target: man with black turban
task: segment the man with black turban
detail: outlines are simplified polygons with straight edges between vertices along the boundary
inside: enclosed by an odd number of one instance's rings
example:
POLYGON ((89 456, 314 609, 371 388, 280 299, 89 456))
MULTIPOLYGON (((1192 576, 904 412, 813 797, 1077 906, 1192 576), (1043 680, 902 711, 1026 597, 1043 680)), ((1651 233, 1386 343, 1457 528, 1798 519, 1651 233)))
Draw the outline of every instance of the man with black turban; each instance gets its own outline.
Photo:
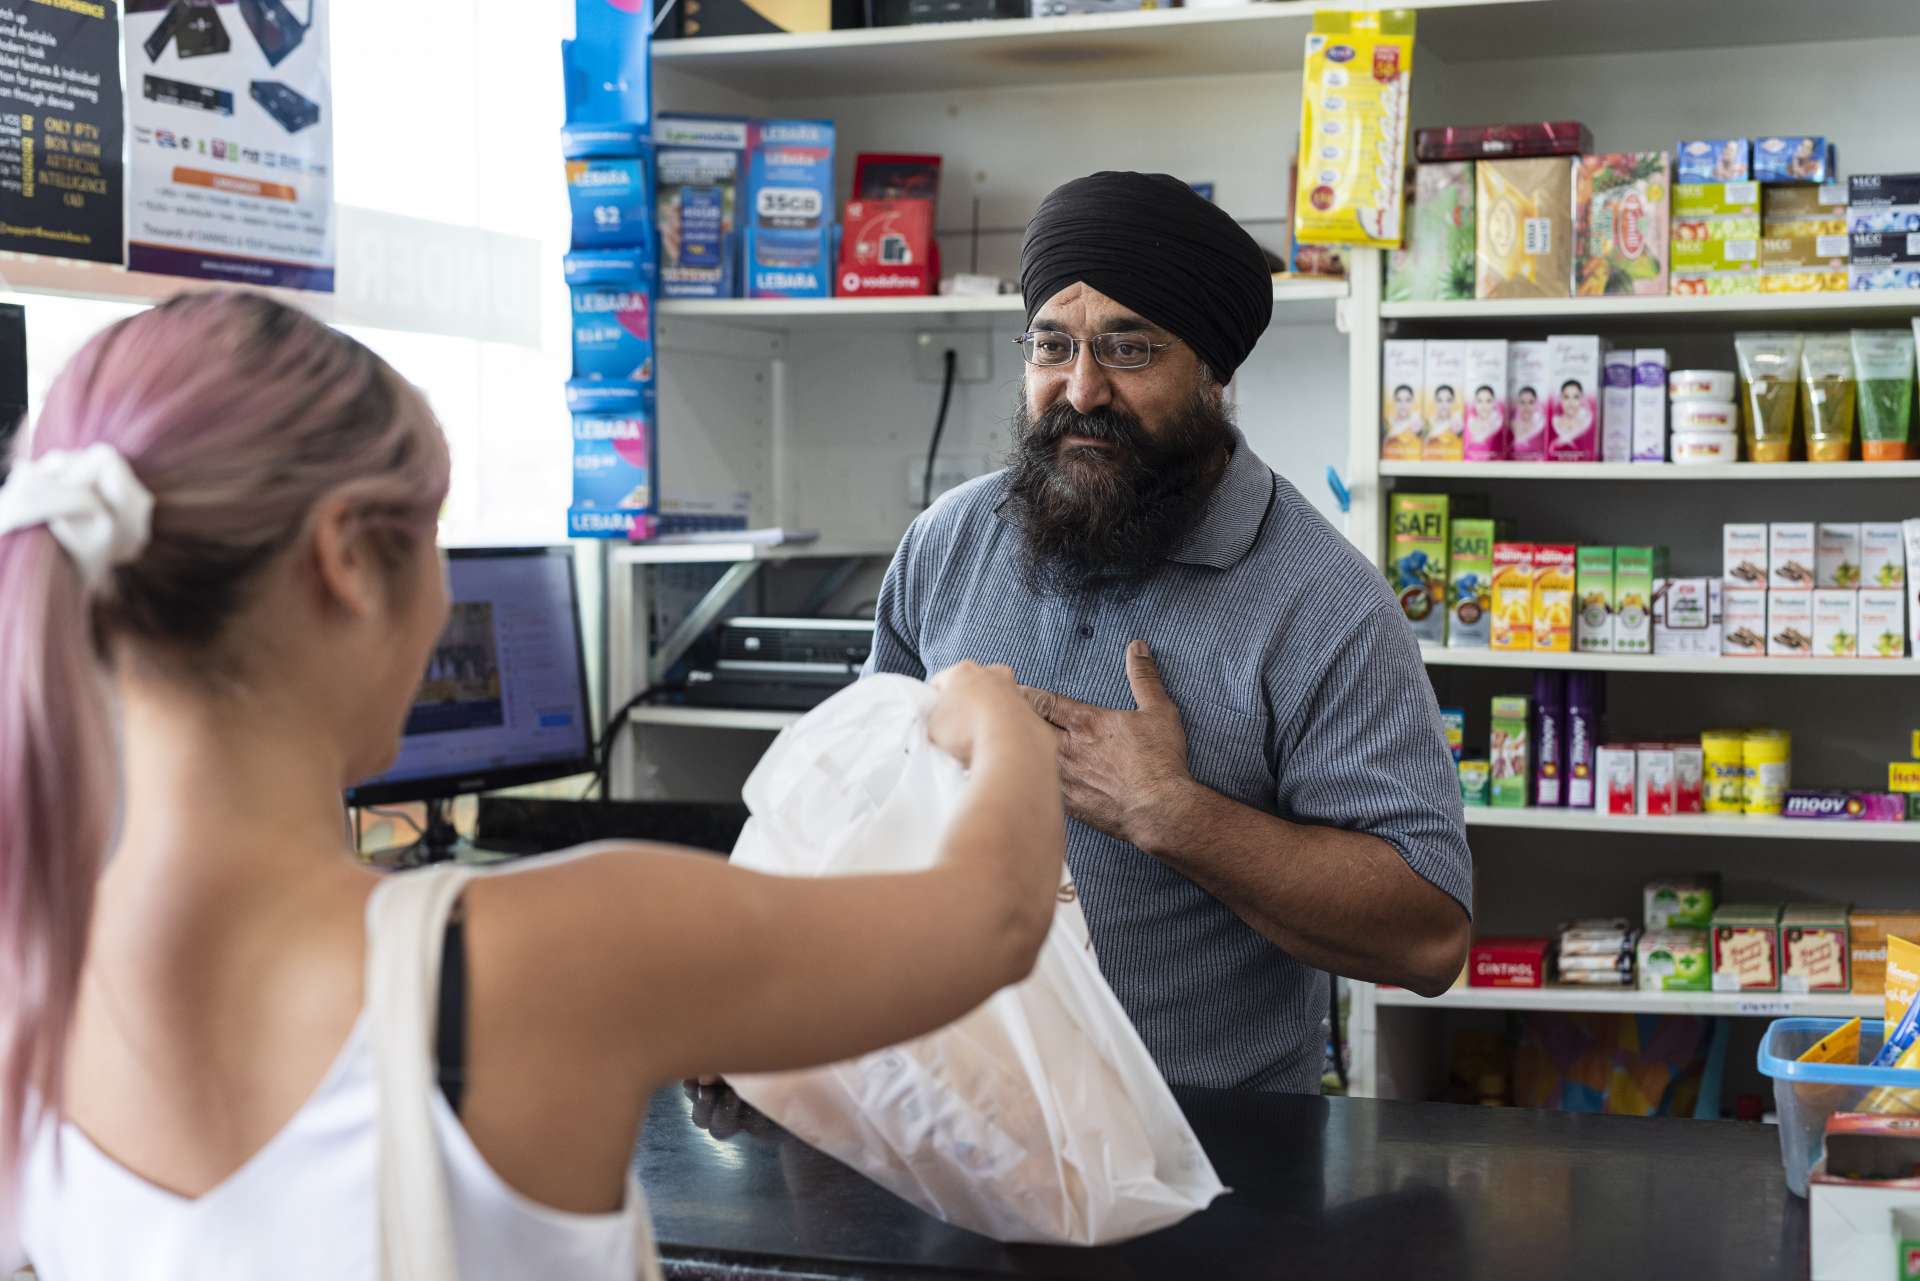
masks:
POLYGON ((1168 176, 1102 172, 1064 185, 1046 198, 1028 226, 1022 254, 1026 366, 1008 468, 948 493, 911 526, 881 588, 871 671, 924 675, 961 659, 1011 664, 1038 712, 1060 730, 1070 865, 1102 969, 1170 1082, 1185 1085, 1314 1092, 1320 1079, 1329 972, 1439 993, 1460 973, 1469 934, 1471 870, 1455 770, 1416 644, 1382 575, 1249 448, 1222 393, 1271 320, 1272 283, 1263 253, 1230 217, 1168 176))

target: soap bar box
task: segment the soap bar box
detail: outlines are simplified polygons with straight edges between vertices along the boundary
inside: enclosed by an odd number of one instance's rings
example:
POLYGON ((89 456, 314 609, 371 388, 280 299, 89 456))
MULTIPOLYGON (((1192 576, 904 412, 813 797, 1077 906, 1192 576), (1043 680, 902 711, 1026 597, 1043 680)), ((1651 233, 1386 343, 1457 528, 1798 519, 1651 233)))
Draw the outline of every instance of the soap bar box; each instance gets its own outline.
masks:
POLYGON ((1780 924, 1781 990, 1788 993, 1848 992, 1851 987, 1847 912, 1844 906, 1816 904, 1789 904, 1783 911, 1780 924))
POLYGON ((1766 524, 1725 524, 1723 528, 1723 579, 1727 588, 1764 588, 1769 584, 1769 530, 1766 524))
POLYGON ((1712 929, 1713 953, 1712 990, 1716 992, 1774 992, 1780 990, 1779 926, 1780 908, 1776 906, 1729 904, 1715 910, 1712 929))
POLYGON ((1777 658, 1808 658, 1814 655, 1814 591, 1810 589, 1776 589, 1767 593, 1767 656, 1777 658))
POLYGON ((1769 527, 1768 564, 1768 586, 1773 589, 1811 589, 1817 585, 1815 524, 1808 522, 1774 522, 1769 527))

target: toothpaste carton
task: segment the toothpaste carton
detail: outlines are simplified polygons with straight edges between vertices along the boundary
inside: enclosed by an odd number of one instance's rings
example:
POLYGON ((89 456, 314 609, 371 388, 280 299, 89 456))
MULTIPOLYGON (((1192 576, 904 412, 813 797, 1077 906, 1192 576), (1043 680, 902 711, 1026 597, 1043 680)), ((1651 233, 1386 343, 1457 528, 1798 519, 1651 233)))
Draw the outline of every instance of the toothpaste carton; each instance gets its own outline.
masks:
POLYGON ((1758 657, 1767 654, 1767 623, 1768 593, 1765 588, 1745 588, 1728 585, 1723 590, 1723 655, 1730 657, 1758 657))
POLYGON ((1492 628, 1492 591, 1495 524, 1492 520, 1463 518, 1451 521, 1449 566, 1447 642, 1448 648, 1487 648, 1490 644, 1492 628))
POLYGON ((1615 548, 1615 580, 1613 622, 1613 653, 1648 654, 1652 652, 1652 613, 1655 581, 1666 574, 1665 548, 1635 547, 1615 548))
POLYGON ((1503 339, 1468 341, 1465 386, 1467 398, 1464 455, 1465 461, 1497 461, 1507 459, 1511 453, 1511 434, 1509 418, 1508 383, 1510 360, 1509 343, 1503 339))
POLYGON ((1602 459, 1608 462, 1627 462, 1632 460, 1633 446, 1634 362, 1635 352, 1629 348, 1605 352, 1602 364, 1602 459))
POLYGON ((1904 566, 1905 554, 1902 528, 1898 522, 1867 522, 1861 524, 1860 585, 1863 589, 1884 590, 1899 590, 1905 586, 1906 578, 1904 566))
POLYGON ((1650 882, 1644 887, 1643 898, 1645 928, 1649 931, 1672 929, 1706 929, 1711 925, 1717 897, 1718 878, 1710 873, 1697 876, 1662 878, 1650 882))
POLYGON ((1819 523, 1816 528, 1816 587, 1822 589, 1856 589, 1862 586, 1861 525, 1853 523, 1819 523))
POLYGON ((1674 760, 1675 792, 1675 812, 1681 814, 1696 814, 1704 812, 1704 752, 1700 743, 1670 743, 1674 760))
POLYGON ((1568 544, 1534 544, 1533 549, 1534 592, 1531 610, 1533 645, 1535 652, 1573 653, 1574 611, 1578 547, 1568 544))
POLYGON ((1664 462, 1667 458, 1667 396, 1668 356, 1665 349, 1637 349, 1634 353, 1634 382, 1632 396, 1631 460, 1637 462, 1664 462))
POLYGON ((1416 461, 1421 458, 1426 431, 1423 401, 1425 384, 1424 365, 1425 343, 1418 340, 1388 340, 1383 345, 1382 426, 1381 458, 1386 460, 1416 461))
POLYGON ((755 120, 749 129, 745 232, 743 243, 747 296, 753 298, 831 297, 834 259, 834 124, 824 120, 755 120))
POLYGON ((1725 524, 1723 528, 1723 580, 1728 587, 1765 589, 1769 582, 1769 530, 1766 524, 1725 524))
POLYGON ((1495 543, 1493 550, 1493 575, 1491 588, 1492 612, 1490 648, 1503 651, 1531 651, 1534 647, 1533 601, 1534 591, 1534 574, 1533 545, 1522 543, 1495 543))
POLYGON ((1593 335, 1549 336, 1549 380, 1547 457, 1549 461, 1585 462, 1599 461, 1602 423, 1600 338, 1593 335))
POLYGON ((1779 940, 1779 910, 1778 906, 1727 904, 1716 909, 1713 920, 1713 959, 1712 990, 1720 992, 1778 991, 1780 984, 1779 940))
POLYGON ((1747 138, 1684 140, 1677 144, 1674 156, 1674 179, 1676 183, 1711 183, 1742 182, 1750 179, 1750 146, 1747 138))
POLYGON ((1640 936, 1637 948, 1638 990, 1660 992, 1705 992, 1711 990, 1711 963, 1708 931, 1704 929, 1649 929, 1640 936))
POLYGON ((1809 658, 1814 651, 1813 616, 1813 591, 1809 589, 1776 589, 1768 592, 1767 611, 1767 656, 1777 658, 1809 658))
POLYGON ((1906 519, 1902 525, 1907 561, 1905 586, 1907 622, 1910 652, 1920 657, 1920 519, 1906 519))
POLYGON ((1491 781, 1491 804, 1497 808, 1524 808, 1529 804, 1533 771, 1533 760, 1530 737, 1530 703, 1526 696, 1497 696, 1492 701, 1492 715, 1490 733, 1491 781))
POLYGON ((1418 640, 1427 645, 1444 643, 1446 617, 1449 496, 1395 493, 1391 499, 1391 535, 1388 572, 1401 608, 1418 640))
POLYGON ((1768 587, 1775 589, 1811 589, 1817 584, 1815 525, 1810 522, 1774 522, 1769 527, 1768 562, 1769 566, 1768 587))
POLYGON ((1851 988, 1847 911, 1844 906, 1819 904, 1788 904, 1781 916, 1781 991, 1790 993, 1847 992, 1851 988))
POLYGON ((1576 597, 1579 610, 1576 625, 1576 648, 1583 653, 1613 652, 1613 610, 1615 586, 1615 548, 1582 546, 1578 549, 1576 565, 1576 597))
POLYGON ((659 279, 662 297, 727 298, 739 294, 739 233, 741 197, 750 122, 746 118, 665 113, 656 118, 653 129, 656 175, 656 203, 660 245, 659 279))
POLYGON ((1677 765, 1675 754, 1671 747, 1663 744, 1647 744, 1636 748, 1636 776, 1635 812, 1644 817, 1670 816, 1678 812, 1677 765))
POLYGON ((1509 343, 1510 445, 1511 457, 1516 460, 1537 461, 1546 458, 1548 409, 1553 393, 1549 381, 1549 344, 1545 342, 1516 342, 1509 343))
POLYGON ((652 426, 654 400, 652 383, 609 381, 570 381, 566 393, 572 416, 573 454, 573 495, 569 515, 569 534, 574 537, 628 538, 650 534, 655 514, 655 437, 652 426))
POLYGON ((1835 148, 1826 138, 1815 136, 1769 136, 1752 139, 1752 177, 1760 183, 1796 183, 1823 184, 1836 181, 1837 172, 1835 148))
POLYGON ((1813 594, 1813 654, 1819 657, 1853 658, 1858 656, 1859 635, 1858 616, 1858 592, 1851 590, 1817 589, 1813 594))
POLYGON ((1637 752, 1632 746, 1604 745, 1596 750, 1597 807, 1608 816, 1626 817, 1637 814, 1637 752))
POLYGON ((1426 428, 1422 452, 1423 459, 1430 461, 1459 461, 1463 459, 1466 423, 1465 388, 1469 342, 1459 340, 1432 340, 1425 343, 1424 361, 1425 413, 1426 428))
POLYGON ((590 250, 571 253, 565 258, 565 275, 571 290, 573 375, 574 379, 651 382, 654 350, 651 326, 651 261, 638 250, 590 250))
POLYGON ((1819 822, 1904 822, 1907 811, 1906 799, 1898 794, 1802 789, 1789 789, 1784 800, 1782 818, 1819 822))
POLYGON ((1900 590, 1865 589, 1858 593, 1857 609, 1858 623, 1857 629, 1859 657, 1875 659, 1898 659, 1905 656, 1906 649, 1904 593, 1900 590))

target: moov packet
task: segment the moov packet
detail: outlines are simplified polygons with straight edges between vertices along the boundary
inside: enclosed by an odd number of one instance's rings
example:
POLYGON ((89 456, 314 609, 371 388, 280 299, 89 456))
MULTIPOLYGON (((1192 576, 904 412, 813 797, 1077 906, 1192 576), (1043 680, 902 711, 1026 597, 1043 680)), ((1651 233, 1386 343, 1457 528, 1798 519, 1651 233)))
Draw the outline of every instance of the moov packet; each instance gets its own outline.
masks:
POLYGON ((1321 11, 1314 14, 1314 28, 1306 38, 1299 164, 1293 238, 1300 244, 1354 244, 1391 248, 1402 244, 1411 74, 1413 65, 1415 17, 1409 10, 1378 12, 1321 11))

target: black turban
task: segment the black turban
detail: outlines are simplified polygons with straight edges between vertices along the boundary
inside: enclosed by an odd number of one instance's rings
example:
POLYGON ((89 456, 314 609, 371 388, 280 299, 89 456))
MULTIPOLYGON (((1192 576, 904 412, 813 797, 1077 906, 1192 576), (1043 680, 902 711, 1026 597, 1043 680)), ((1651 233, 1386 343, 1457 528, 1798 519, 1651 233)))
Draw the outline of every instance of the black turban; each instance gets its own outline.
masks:
POLYGON ((1105 171, 1069 182, 1045 197, 1027 226, 1022 248, 1021 283, 1029 327, 1041 307, 1059 291, 1081 281, 1184 340, 1223 382, 1230 379, 1272 319, 1272 280, 1265 253, 1230 216, 1171 175, 1105 171))

